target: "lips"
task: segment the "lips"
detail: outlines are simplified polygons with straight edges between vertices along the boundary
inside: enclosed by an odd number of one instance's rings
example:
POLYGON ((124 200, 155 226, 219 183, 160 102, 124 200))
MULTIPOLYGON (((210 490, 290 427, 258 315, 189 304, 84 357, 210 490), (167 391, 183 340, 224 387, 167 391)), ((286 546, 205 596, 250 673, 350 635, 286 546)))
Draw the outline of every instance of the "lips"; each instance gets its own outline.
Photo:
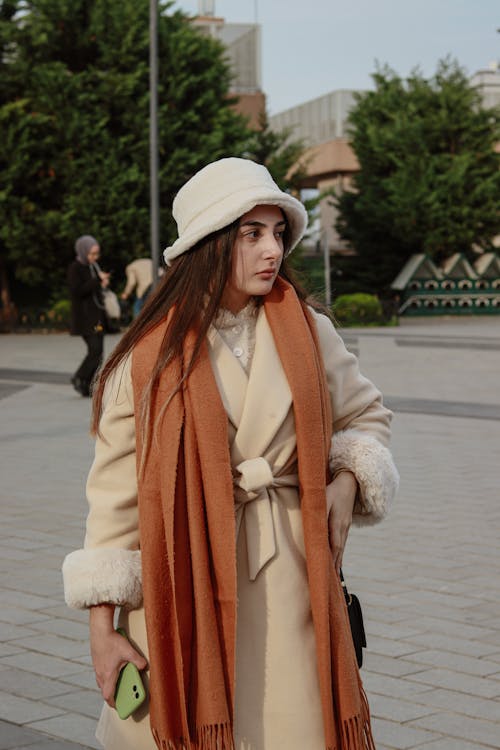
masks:
POLYGON ((275 275, 275 270, 273 269, 269 269, 257 273, 258 276, 262 278, 267 280, 271 278, 275 275))

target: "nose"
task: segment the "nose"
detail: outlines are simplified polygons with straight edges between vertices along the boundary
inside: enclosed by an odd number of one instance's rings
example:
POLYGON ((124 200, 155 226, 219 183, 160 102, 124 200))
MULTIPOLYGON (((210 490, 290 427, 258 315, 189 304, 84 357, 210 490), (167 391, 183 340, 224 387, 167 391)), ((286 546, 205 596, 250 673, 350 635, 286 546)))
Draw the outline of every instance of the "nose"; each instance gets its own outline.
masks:
POLYGON ((283 249, 282 242, 278 239, 274 233, 270 233, 268 237, 265 246, 264 258, 271 260, 277 260, 281 259, 283 253, 283 249))

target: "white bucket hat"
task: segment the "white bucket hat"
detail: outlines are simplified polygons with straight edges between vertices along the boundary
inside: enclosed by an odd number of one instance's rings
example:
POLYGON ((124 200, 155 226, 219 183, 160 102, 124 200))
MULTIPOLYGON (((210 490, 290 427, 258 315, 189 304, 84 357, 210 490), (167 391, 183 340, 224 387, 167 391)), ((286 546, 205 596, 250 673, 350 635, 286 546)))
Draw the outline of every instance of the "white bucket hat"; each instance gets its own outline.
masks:
POLYGON ((290 227, 291 237, 290 250, 297 245, 306 230, 308 218, 306 211, 302 203, 278 187, 265 167, 247 159, 231 157, 222 159, 205 166, 183 185, 174 199, 172 213, 177 224, 179 237, 175 242, 164 250, 164 260, 168 266, 173 259, 190 249, 199 241, 210 234, 229 225, 237 219, 258 205, 276 205, 283 209, 290 227))

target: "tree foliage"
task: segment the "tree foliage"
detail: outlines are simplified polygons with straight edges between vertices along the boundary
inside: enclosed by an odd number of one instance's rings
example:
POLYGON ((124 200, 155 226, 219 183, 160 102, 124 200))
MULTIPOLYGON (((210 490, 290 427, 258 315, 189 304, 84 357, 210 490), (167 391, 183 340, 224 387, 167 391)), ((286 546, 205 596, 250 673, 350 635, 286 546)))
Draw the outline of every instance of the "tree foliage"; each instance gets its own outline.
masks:
POLYGON ((356 105, 350 116, 351 142, 361 167, 354 179, 353 190, 344 192, 335 202, 340 212, 337 228, 356 250, 357 256, 340 262, 344 273, 351 286, 364 291, 385 291, 411 254, 424 252, 439 262, 455 252, 462 252, 470 256, 474 245, 489 249, 495 235, 500 232, 500 217, 498 206, 500 191, 499 155, 494 149, 500 138, 500 112, 482 108, 480 96, 457 63, 447 59, 439 63, 435 76, 427 81, 417 70, 405 81, 385 66, 374 74, 375 90, 358 96, 356 105))
MULTIPOLYGON (((73 242, 78 235, 89 232, 99 239, 103 252, 103 264, 118 275, 130 259, 149 252, 149 4, 140 0, 33 0, 26 2, 0 0, 0 254, 19 293, 29 288, 31 297, 61 293, 65 287, 65 268, 73 256, 73 242)), ((161 241, 166 246, 176 234, 169 207, 177 190, 198 168, 219 157, 242 154, 248 145, 249 131, 245 120, 235 112, 228 94, 231 76, 221 45, 195 28, 181 12, 173 12, 170 3, 159 2, 159 110, 161 241)))

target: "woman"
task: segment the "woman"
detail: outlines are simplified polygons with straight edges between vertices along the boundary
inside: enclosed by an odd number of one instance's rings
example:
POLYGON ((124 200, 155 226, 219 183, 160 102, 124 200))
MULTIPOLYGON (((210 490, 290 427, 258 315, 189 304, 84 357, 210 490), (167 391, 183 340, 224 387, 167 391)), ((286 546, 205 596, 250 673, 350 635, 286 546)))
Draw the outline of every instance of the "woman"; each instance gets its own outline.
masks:
POLYGON ((95 396, 96 457, 88 480, 89 511, 85 548, 67 556, 64 569, 67 604, 90 609, 91 649, 98 683, 106 701, 96 735, 107 750, 195 749, 200 750, 309 750, 373 748, 368 708, 359 677, 338 573, 351 519, 369 524, 383 517, 397 486, 397 474, 387 447, 391 414, 382 405, 380 392, 360 374, 355 357, 348 353, 328 318, 309 307, 288 275, 284 258, 305 232, 308 217, 301 203, 278 189, 265 167, 244 159, 227 158, 206 166, 185 184, 172 205, 180 236, 164 253, 169 270, 105 366, 95 396), (149 705, 122 722, 113 710, 115 685, 119 669, 129 660, 144 669, 147 658, 149 705), (113 631, 113 613, 116 605, 132 645, 113 631))
POLYGON ((75 245, 76 259, 70 264, 67 274, 71 300, 71 335, 81 336, 84 340, 87 347, 87 354, 71 379, 72 384, 77 392, 86 397, 90 396, 90 389, 93 378, 102 361, 103 351, 103 341, 106 324, 106 320, 101 290, 109 285, 110 274, 101 271, 97 265, 100 249, 96 239, 88 234, 77 238, 75 245))

